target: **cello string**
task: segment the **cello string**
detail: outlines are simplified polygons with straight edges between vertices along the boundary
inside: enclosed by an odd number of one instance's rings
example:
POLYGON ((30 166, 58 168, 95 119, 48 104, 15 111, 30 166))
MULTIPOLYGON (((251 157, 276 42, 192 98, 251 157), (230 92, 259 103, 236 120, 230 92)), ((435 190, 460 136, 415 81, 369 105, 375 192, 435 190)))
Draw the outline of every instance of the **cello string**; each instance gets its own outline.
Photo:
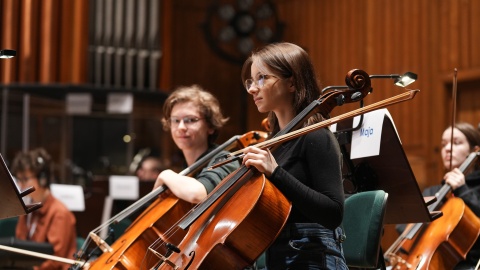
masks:
MULTIPOLYGON (((187 218, 197 211, 198 208, 202 206, 205 202, 211 198, 211 197, 208 196, 205 198, 191 209, 181 218, 175 222, 176 223, 161 235, 164 237, 160 237, 152 243, 149 247, 153 250, 157 250, 167 244, 167 241, 175 234, 181 229, 178 225, 187 218)), ((255 139, 255 137, 252 139, 258 140, 263 139, 267 136, 261 136, 259 139, 255 139)), ((215 190, 210 193, 211 194, 215 194, 215 190)), ((241 146, 243 145, 238 145, 235 147, 241 146)), ((224 182, 224 184, 228 182, 222 181, 224 182)), ((254 136, 256 135, 255 133, 254 136)))

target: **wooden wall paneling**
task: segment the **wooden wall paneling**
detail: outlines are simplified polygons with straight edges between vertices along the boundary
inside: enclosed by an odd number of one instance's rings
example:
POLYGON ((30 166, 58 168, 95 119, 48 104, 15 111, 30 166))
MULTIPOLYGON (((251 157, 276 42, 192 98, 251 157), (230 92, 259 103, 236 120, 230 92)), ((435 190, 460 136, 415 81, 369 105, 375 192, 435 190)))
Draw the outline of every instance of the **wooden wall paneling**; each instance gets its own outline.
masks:
POLYGON ((74 63, 71 68, 72 74, 70 80, 71 83, 78 83, 82 84, 87 82, 87 56, 89 37, 89 23, 88 25, 89 15, 88 13, 89 9, 89 2, 87 1, 78 0, 74 2, 74 8, 73 23, 74 27, 73 29, 71 39, 72 37, 72 63, 74 63))
POLYGON ((442 67, 447 66, 444 64, 448 56, 446 53, 446 37, 445 33, 446 25, 445 13, 447 9, 441 2, 439 5, 427 5, 424 10, 430 10, 428 36, 429 34, 429 42, 427 45, 427 58, 424 65, 430 69, 422 77, 419 81, 421 87, 421 91, 425 92, 424 99, 425 101, 424 106, 428 108, 427 115, 429 119, 428 125, 421 128, 422 132, 428 134, 427 140, 422 142, 428 146, 424 157, 427 161, 427 177, 420 184, 421 188, 438 183, 437 181, 443 176, 443 166, 440 162, 440 154, 439 150, 440 138, 447 121, 446 94, 442 79, 444 75, 442 67))
POLYGON ((184 1, 173 1, 173 37, 174 42, 171 47, 174 48, 172 62, 173 70, 178 71, 173 74, 172 81, 172 86, 198 84, 210 91, 220 100, 221 107, 225 115, 230 117, 230 119, 220 133, 218 141, 221 142, 235 135, 244 133, 246 129, 243 115, 245 111, 243 103, 246 99, 246 92, 242 89, 242 85, 240 79, 240 66, 226 61, 218 56, 208 45, 205 39, 201 26, 205 19, 206 10, 211 2, 194 2, 184 1))
POLYGON ((13 49, 17 51, 17 57, 9 60, 1 60, 0 65, 0 81, 4 83, 9 83, 17 80, 18 57, 19 53, 18 48, 19 43, 18 42, 20 24, 19 21, 20 16, 17 15, 20 13, 19 0, 2 0, 2 15, 1 17, 2 33, 0 37, 1 45, 1 49, 13 49))
POLYGON ((440 25, 440 29, 441 31, 439 32, 440 36, 438 45, 440 46, 441 50, 440 55, 438 55, 438 57, 442 56, 439 68, 439 71, 445 71, 449 62, 449 47, 447 43, 450 37, 447 35, 449 32, 447 27, 449 24, 450 19, 449 18, 450 8, 447 2, 450 2, 448 1, 443 1, 439 3, 440 9, 440 17, 444 19, 437 21, 440 25))
POLYGON ((172 88, 172 55, 173 51, 172 46, 172 20, 173 22, 172 13, 173 13, 172 6, 172 0, 161 0, 160 14, 161 18, 160 17, 161 30, 159 39, 161 56, 159 64, 159 81, 158 83, 159 87, 162 91, 166 91, 172 88))
POLYGON ((60 53, 59 58, 59 66, 58 64, 59 72, 58 70, 59 76, 58 81, 64 83, 71 82, 72 74, 72 66, 78 64, 73 62, 73 52, 72 50, 73 46, 73 42, 72 35, 76 28, 73 21, 74 16, 75 12, 79 12, 74 10, 74 1, 68 0, 62 0, 60 6, 60 30, 59 28, 61 42, 59 48, 60 53))
POLYGON ((480 34, 477 26, 480 25, 480 16, 478 16, 478 12, 480 9, 480 1, 474 1, 470 1, 471 6, 467 12, 470 20, 466 26, 468 30, 468 36, 470 37, 469 42, 469 48, 470 48, 469 52, 471 59, 471 67, 480 67, 480 50, 477 49, 480 42, 480 34))
POLYGON ((415 107, 410 107, 406 113, 410 115, 410 120, 413 123, 407 123, 401 128, 408 132, 408 136, 404 140, 409 140, 408 146, 405 150, 408 156, 413 171, 420 186, 422 182, 426 179, 428 159, 426 159, 429 147, 429 145, 421 142, 429 141, 430 132, 423 132, 419 133, 418 130, 425 129, 429 131, 429 125, 431 121, 431 116, 428 111, 431 98, 429 95, 429 89, 422 89, 421 85, 427 85, 429 79, 428 72, 428 53, 430 49, 428 45, 431 39, 428 21, 429 16, 421 16, 424 10, 429 10, 426 2, 417 2, 418 8, 415 13, 408 14, 413 18, 418 18, 418 32, 409 39, 409 43, 410 47, 418 46, 418 53, 413 57, 414 63, 410 69, 401 71, 411 71, 419 74, 419 80, 409 87, 413 89, 421 89, 414 101, 415 107))
MULTIPOLYGON (((471 53, 472 49, 470 46, 471 43, 469 42, 471 38, 469 28, 472 25, 469 23, 471 20, 469 11, 471 7, 471 1, 458 1, 459 9, 459 24, 457 32, 458 32, 459 38, 458 42, 459 42, 459 54, 460 63, 459 67, 471 67, 471 53)), ((476 50, 477 46, 474 47, 476 50)))
MULTIPOLYGON (((401 23, 396 25, 395 33, 403 33, 399 39, 401 46, 399 50, 400 54, 396 61, 397 63, 398 74, 404 72, 405 67, 412 69, 416 69, 418 66, 420 57, 419 50, 421 46, 418 46, 420 39, 419 22, 421 18, 419 8, 419 2, 402 1, 401 8, 399 11, 401 18, 401 23), (418 43, 414 43, 411 41, 417 41, 418 43)), ((415 140, 419 137, 415 132, 419 126, 419 119, 418 114, 411 112, 411 108, 419 108, 414 105, 421 104, 417 96, 415 99, 399 106, 395 106, 397 127, 401 138, 404 145, 410 145, 415 144, 415 140)), ((397 91, 403 91, 400 89, 395 87, 397 91)))
POLYGON ((19 81, 26 82, 32 82, 38 80, 35 71, 37 70, 36 66, 38 62, 38 31, 39 21, 38 8, 39 2, 34 0, 22 0, 20 6, 20 17, 21 19, 19 32, 20 36, 20 44, 17 55, 19 59, 19 81))
MULTIPOLYGON (((351 28, 348 24, 349 10, 350 8, 347 1, 338 1, 338 8, 334 9, 335 30, 332 37, 335 41, 334 54, 333 53, 334 58, 335 68, 334 66, 335 75, 329 73, 329 77, 333 75, 334 80, 341 84, 346 84, 340 80, 342 72, 344 77, 350 69, 352 68, 348 66, 349 59, 356 56, 348 54, 349 42, 345 42, 345 39, 350 39, 349 37, 345 37, 345 30, 351 28)), ((333 82, 329 84, 333 84, 338 85, 333 82)))
POLYGON ((461 48, 460 44, 459 25, 459 11, 460 13, 459 6, 462 1, 455 1, 449 0, 450 5, 449 24, 448 30, 447 30, 449 34, 448 41, 450 60, 447 66, 447 69, 453 69, 454 67, 461 68, 459 60, 459 53, 461 48))
POLYGON ((40 7, 40 41, 38 45, 39 57, 39 82, 44 83, 50 83, 56 81, 58 77, 58 61, 59 57, 58 52, 59 37, 58 35, 59 31, 58 1, 54 0, 42 0, 40 7))

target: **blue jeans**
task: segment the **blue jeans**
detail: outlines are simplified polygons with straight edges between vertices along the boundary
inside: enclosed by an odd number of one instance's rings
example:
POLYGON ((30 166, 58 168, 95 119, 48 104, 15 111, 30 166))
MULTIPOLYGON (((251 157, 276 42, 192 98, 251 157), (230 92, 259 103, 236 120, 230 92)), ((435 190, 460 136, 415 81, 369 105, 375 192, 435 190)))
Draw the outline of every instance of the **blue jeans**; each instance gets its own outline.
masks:
POLYGON ((348 270, 344 257, 341 243, 343 235, 342 229, 338 228, 334 231, 328 229, 316 223, 295 223, 293 224, 287 224, 273 244, 266 252, 266 269, 271 270, 279 270, 290 269, 294 270, 335 269, 348 270))

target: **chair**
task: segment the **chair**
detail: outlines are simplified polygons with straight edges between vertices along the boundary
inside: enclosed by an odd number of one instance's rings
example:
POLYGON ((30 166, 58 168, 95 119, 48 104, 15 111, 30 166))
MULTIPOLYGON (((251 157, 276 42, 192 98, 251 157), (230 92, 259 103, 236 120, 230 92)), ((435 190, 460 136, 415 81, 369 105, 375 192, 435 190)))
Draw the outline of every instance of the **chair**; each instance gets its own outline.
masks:
POLYGON ((82 248, 85 241, 85 238, 81 237, 82 236, 78 236, 76 237, 77 251, 78 251, 82 248))
POLYGON ((344 255, 348 266, 356 268, 376 268, 381 265, 384 269, 383 257, 380 246, 383 229, 384 217, 388 195, 382 190, 376 190, 357 193, 352 195, 345 200, 343 226, 346 238, 343 244, 344 255))
POLYGON ((13 218, 1 219, 0 220, 0 237, 10 237, 15 236, 16 225, 18 220, 18 217, 11 217, 13 218))

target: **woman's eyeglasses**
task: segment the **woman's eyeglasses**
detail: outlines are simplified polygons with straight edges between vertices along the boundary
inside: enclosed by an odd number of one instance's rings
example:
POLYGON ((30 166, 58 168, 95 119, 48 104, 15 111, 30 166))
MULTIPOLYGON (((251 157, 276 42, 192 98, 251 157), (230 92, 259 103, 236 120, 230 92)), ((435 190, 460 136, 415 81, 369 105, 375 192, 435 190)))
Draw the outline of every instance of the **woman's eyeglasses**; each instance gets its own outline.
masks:
POLYGON ((256 86, 260 88, 264 86, 266 78, 267 80, 269 76, 270 77, 273 77, 278 78, 278 77, 274 75, 264 74, 260 74, 256 80, 252 78, 250 79, 246 79, 244 83, 244 85, 247 91, 255 84, 256 86))
POLYGON ((169 122, 172 128, 173 127, 178 127, 182 121, 185 126, 189 126, 193 125, 203 118, 201 118, 193 116, 186 116, 181 118, 179 117, 170 117, 169 122))

